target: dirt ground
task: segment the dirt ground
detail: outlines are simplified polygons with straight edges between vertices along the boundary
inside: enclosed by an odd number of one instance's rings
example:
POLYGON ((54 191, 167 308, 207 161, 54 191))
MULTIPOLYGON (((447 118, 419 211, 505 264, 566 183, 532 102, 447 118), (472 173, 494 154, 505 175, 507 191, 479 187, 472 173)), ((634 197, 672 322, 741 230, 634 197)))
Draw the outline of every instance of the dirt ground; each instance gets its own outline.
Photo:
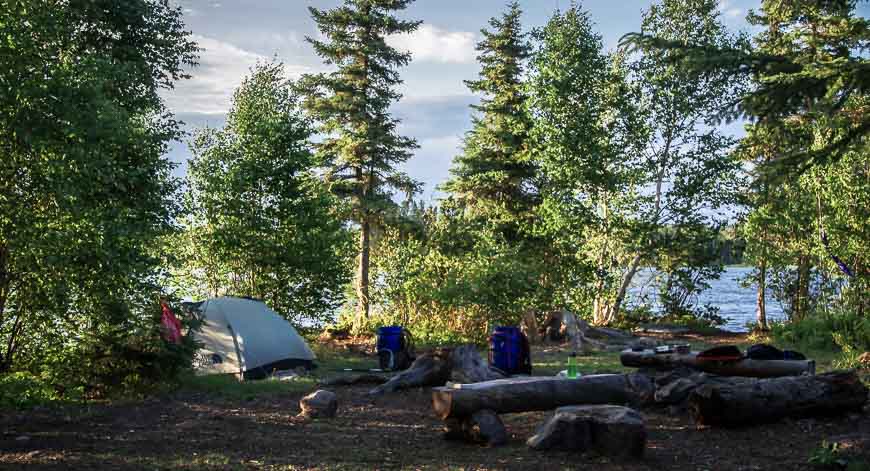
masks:
POLYGON ((104 469, 109 470, 162 469, 531 469, 540 471, 566 469, 627 470, 823 470, 807 461, 823 440, 840 443, 841 450, 859 454, 870 463, 870 409, 844 417, 782 421, 771 425, 737 429, 697 428, 684 413, 673 415, 667 410, 644 410, 648 431, 647 453, 643 461, 617 463, 596 455, 531 451, 524 442, 550 413, 540 412, 502 416, 512 438, 506 447, 488 448, 443 440, 441 423, 432 414, 429 389, 415 389, 372 399, 367 396, 368 386, 332 388, 339 396, 339 416, 334 419, 305 420, 294 417, 300 412, 298 402, 305 392, 288 392, 253 398, 228 399, 207 394, 183 392, 150 401, 0 414, 0 469, 104 469))

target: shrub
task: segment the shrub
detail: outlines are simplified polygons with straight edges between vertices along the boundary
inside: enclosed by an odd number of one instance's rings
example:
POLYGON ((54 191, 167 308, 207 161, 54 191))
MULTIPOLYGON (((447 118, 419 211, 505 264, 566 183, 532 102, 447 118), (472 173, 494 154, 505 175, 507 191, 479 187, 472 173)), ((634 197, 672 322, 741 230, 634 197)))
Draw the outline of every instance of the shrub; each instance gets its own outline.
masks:
POLYGON ((25 409, 57 401, 59 398, 58 392, 42 379, 30 373, 24 372, 15 372, 0 376, 0 409, 25 409))
POLYGON ((821 313, 807 317, 801 320, 788 323, 774 324, 771 328, 771 336, 776 342, 793 346, 805 350, 825 350, 843 352, 841 357, 834 365, 841 368, 855 367, 857 363, 857 357, 862 353, 870 350, 870 318, 860 316, 852 311, 838 310, 827 313, 821 313))
MULTIPOLYGON (((181 378, 189 373, 192 359, 197 347, 191 335, 184 336, 180 345, 163 340, 160 327, 160 306, 154 301, 133 307, 123 301, 107 301, 101 305, 92 305, 90 320, 78 329, 65 331, 64 335, 40 337, 39 349, 29 348, 18 367, 18 371, 29 371, 54 390, 58 399, 76 398, 95 399, 115 397, 137 397, 159 390, 176 386, 181 378)), ((198 320, 180 316, 183 325, 189 329, 198 327, 198 320)))

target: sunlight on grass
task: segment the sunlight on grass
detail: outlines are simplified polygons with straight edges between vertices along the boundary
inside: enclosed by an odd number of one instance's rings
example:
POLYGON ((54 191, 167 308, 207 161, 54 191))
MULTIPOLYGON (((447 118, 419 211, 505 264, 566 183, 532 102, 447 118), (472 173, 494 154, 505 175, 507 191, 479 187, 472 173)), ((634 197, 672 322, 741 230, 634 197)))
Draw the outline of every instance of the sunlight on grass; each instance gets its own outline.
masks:
MULTIPOLYGON (((581 355, 577 357, 578 370, 583 374, 612 373, 619 373, 631 371, 621 365, 619 359, 619 352, 602 352, 588 355, 581 355)), ((533 352, 532 356, 533 370, 533 375, 555 375, 560 371, 566 369, 570 351, 553 350, 549 351, 533 352)))
POLYGON ((315 371, 319 376, 323 376, 331 372, 339 371, 345 369, 367 369, 378 368, 378 361, 376 357, 336 350, 321 344, 314 343, 310 345, 312 349, 317 356, 317 362, 318 367, 315 371))

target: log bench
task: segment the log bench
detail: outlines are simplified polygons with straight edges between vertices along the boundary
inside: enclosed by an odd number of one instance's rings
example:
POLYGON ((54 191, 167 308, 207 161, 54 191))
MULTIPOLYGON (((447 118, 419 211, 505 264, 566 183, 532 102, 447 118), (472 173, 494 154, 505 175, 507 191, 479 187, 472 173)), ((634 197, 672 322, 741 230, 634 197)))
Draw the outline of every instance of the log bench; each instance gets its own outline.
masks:
POLYGON ((660 369, 673 369, 683 366, 721 376, 768 378, 792 376, 799 376, 803 374, 815 375, 815 360, 762 360, 744 359, 733 361, 714 361, 698 357, 698 352, 682 353, 656 353, 652 350, 633 351, 629 349, 621 351, 620 360, 623 365, 628 367, 660 369))
POLYGON ((498 414, 556 409, 562 406, 600 404, 621 404, 644 405, 652 402, 655 388, 649 377, 635 373, 631 374, 613 374, 589 375, 574 379, 555 377, 521 377, 501 379, 469 384, 453 384, 448 386, 433 388, 433 409, 436 415, 445 422, 446 438, 498 446, 506 442, 508 436, 498 414))
MULTIPOLYGON (((686 401, 691 416, 698 425, 736 426, 766 423, 789 417, 839 414, 861 410, 868 400, 868 391, 854 371, 841 371, 815 375, 805 375, 774 378, 722 377, 699 373, 697 377, 676 379, 675 385, 663 384, 658 389, 650 378, 641 374, 622 374, 590 375, 575 379, 552 377, 526 377, 502 379, 470 384, 456 384, 433 389, 432 403, 435 414, 446 423, 447 438, 497 445, 505 443, 508 436, 498 414, 558 409, 566 406, 623 405, 645 406, 655 403, 656 395, 675 397, 686 401), (668 392, 667 388, 678 390, 668 392)), ((570 414, 563 414, 557 422, 584 422, 588 419, 566 419, 570 414)), ((566 430, 575 430, 577 426, 560 424, 566 430)), ((664 397, 659 397, 658 403, 671 403, 664 397)))
POLYGON ((453 417, 467 417, 480 410, 490 410, 496 413, 507 413, 550 410, 563 406, 586 404, 621 404, 643 405, 651 403, 656 388, 648 376, 636 373, 631 374, 611 374, 589 375, 574 379, 555 377, 520 377, 494 380, 470 384, 458 384, 433 388, 432 404, 436 415, 443 420, 453 417))

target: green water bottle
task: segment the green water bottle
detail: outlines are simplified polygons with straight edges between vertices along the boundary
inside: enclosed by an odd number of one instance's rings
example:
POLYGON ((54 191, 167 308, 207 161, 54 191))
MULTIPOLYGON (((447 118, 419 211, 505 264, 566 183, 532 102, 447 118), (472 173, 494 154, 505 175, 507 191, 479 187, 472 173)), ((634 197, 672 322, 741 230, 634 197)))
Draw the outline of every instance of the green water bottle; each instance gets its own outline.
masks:
POLYGON ((572 379, 577 378, 578 374, 576 356, 576 352, 572 352, 569 356, 568 360, 567 369, 567 377, 572 379))

